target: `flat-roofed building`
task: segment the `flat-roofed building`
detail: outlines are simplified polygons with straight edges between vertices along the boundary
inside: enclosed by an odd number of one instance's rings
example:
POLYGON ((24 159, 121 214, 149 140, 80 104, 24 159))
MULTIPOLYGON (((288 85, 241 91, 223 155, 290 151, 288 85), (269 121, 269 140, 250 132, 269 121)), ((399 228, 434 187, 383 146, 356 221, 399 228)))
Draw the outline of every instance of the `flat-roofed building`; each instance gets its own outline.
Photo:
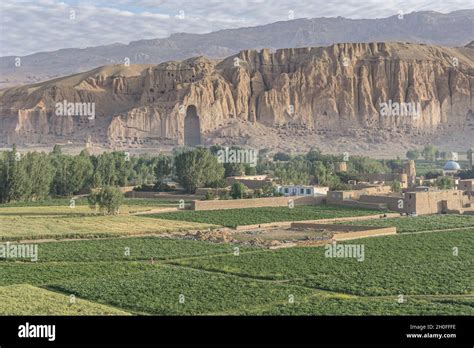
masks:
POLYGON ((275 185, 275 191, 285 196, 326 196, 329 189, 328 187, 318 186, 294 185, 275 185))
POLYGON ((463 191, 457 190, 440 190, 438 191, 427 191, 409 192, 405 193, 405 206, 406 212, 410 214, 415 213, 419 215, 447 213, 454 211, 462 211, 467 203, 467 196, 463 196, 463 191))

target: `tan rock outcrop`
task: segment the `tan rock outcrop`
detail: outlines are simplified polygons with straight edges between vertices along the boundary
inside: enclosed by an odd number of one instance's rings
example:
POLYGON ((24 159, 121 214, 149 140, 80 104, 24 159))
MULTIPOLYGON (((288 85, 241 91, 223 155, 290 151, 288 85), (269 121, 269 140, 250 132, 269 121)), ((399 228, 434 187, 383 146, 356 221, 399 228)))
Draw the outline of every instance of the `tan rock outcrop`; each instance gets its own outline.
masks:
POLYGON ((472 102, 474 89, 474 49, 467 47, 457 49, 405 43, 362 43, 358 44, 338 44, 326 47, 282 49, 275 52, 247 50, 220 61, 212 61, 204 57, 191 58, 180 62, 168 62, 157 65, 105 66, 91 71, 33 85, 11 88, 0 91, 0 134, 2 143, 41 142, 46 143, 64 139, 83 140, 90 136, 96 142, 128 146, 132 144, 184 144, 185 119, 191 106, 195 106, 199 120, 200 134, 207 134, 224 126, 229 120, 233 119, 275 127, 295 124, 310 130, 359 128, 380 129, 397 127, 401 129, 409 128, 432 132, 444 127, 463 127, 473 108, 472 102), (75 103, 93 103, 95 107, 95 119, 77 115, 63 116, 56 114, 56 104, 65 101, 75 103), (382 104, 391 102, 420 104, 420 113, 417 117, 393 114, 384 116, 382 104))

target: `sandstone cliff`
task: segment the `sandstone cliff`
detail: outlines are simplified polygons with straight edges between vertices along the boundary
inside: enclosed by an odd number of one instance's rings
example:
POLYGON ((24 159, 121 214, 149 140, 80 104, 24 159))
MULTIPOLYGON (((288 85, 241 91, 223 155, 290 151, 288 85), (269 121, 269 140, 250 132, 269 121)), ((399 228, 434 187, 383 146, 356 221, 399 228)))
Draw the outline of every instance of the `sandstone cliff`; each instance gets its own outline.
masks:
POLYGON ((394 129, 398 132, 412 131, 427 134, 450 128, 466 129, 473 118, 474 66, 474 49, 469 45, 462 48, 450 48, 404 43, 362 43, 358 44, 338 44, 326 47, 283 49, 274 52, 246 50, 220 61, 215 61, 202 57, 156 65, 106 66, 87 72, 32 85, 0 90, 0 140, 4 143, 49 143, 59 141, 81 142, 90 137, 93 141, 114 146, 148 145, 153 146, 183 144, 198 134, 204 140, 233 121, 273 128, 302 129, 313 132, 337 130, 364 129, 376 133, 383 129, 394 129), (57 115, 57 103, 89 103, 95 106, 95 119, 77 115, 57 115), (420 105, 420 115, 384 114, 381 109, 385 102, 420 105))

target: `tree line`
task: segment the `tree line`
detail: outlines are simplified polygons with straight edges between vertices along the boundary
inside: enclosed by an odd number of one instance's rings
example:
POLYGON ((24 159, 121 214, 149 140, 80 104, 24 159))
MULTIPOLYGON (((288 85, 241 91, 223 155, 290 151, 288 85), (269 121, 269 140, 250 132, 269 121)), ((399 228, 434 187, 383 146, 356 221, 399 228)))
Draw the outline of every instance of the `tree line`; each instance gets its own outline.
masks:
MULTIPOLYGON (((406 156, 408 159, 415 160, 419 159, 421 157, 426 161, 430 162, 434 162, 439 159, 443 160, 447 160, 451 159, 451 153, 444 151, 440 150, 433 145, 427 143, 421 151, 417 149, 407 150, 406 156)), ((471 153, 471 149, 467 149, 467 155, 469 159, 471 153)))
POLYGON ((64 153, 59 145, 55 145, 50 153, 29 152, 21 155, 14 146, 11 151, 0 152, 0 202, 25 201, 41 200, 49 196, 69 196, 80 193, 87 193, 94 188, 114 186, 140 185, 149 189, 161 191, 165 179, 178 181, 190 193, 194 193, 198 187, 225 187, 225 177, 240 175, 268 174, 278 178, 281 184, 316 184, 328 186, 332 189, 344 189, 348 180, 353 179, 358 180, 361 173, 381 173, 401 168, 403 164, 401 160, 375 160, 367 157, 353 156, 347 159, 348 169, 347 173, 336 173, 334 164, 343 160, 343 156, 324 155, 317 149, 313 149, 304 155, 291 155, 280 153, 270 156, 268 150, 261 150, 258 155, 257 166, 246 163, 219 163, 217 154, 221 147, 216 145, 209 148, 198 147, 194 149, 184 148, 176 148, 171 155, 158 155, 148 154, 137 156, 131 156, 125 152, 105 152, 99 155, 91 155, 86 149, 77 155, 69 155, 64 153))
POLYGON ((83 150, 79 155, 68 155, 63 153, 60 146, 56 145, 50 153, 29 152, 21 155, 14 146, 11 151, 0 152, 0 203, 16 201, 29 201, 40 200, 50 196, 69 196, 82 192, 87 193, 93 188, 112 186, 125 186, 130 183, 139 184, 153 183, 156 177, 153 171, 159 158, 158 156, 143 156, 137 157, 129 156, 123 152, 111 152, 98 155, 90 155, 87 150, 83 150))

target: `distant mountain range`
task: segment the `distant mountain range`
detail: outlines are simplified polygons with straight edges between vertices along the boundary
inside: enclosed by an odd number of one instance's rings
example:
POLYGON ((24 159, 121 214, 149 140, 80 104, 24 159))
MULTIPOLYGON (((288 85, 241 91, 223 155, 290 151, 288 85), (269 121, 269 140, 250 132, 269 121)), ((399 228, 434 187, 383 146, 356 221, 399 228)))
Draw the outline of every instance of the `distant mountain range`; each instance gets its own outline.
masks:
POLYGON ((222 58, 235 54, 244 49, 268 49, 325 46, 337 43, 402 41, 455 47, 464 46, 474 38, 474 10, 462 10, 444 14, 431 11, 406 14, 400 18, 397 15, 380 19, 350 19, 339 17, 333 18, 300 19, 278 22, 261 26, 217 31, 206 34, 175 34, 167 38, 135 41, 128 44, 114 44, 80 49, 76 48, 64 49, 51 52, 43 52, 21 57, 21 66, 15 66, 15 56, 0 57, 0 88, 43 81, 92 69, 104 65, 124 63, 127 57, 131 64, 155 64, 166 61, 183 59, 201 55, 213 58, 222 58))

